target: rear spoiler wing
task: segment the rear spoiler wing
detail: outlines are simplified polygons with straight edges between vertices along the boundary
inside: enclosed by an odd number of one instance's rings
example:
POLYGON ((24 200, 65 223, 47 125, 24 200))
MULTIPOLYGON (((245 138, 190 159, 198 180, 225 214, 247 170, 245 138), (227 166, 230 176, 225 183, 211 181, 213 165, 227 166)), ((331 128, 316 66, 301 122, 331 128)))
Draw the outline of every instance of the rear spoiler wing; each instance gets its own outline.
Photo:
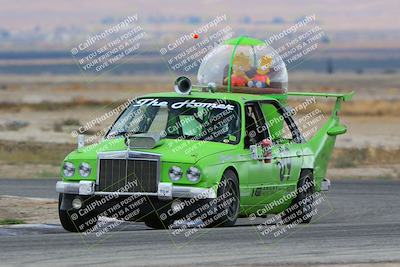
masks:
POLYGON ((288 92, 287 94, 290 96, 312 96, 317 97, 336 98, 339 100, 339 99, 343 101, 350 101, 352 98, 354 94, 354 91, 353 91, 349 93, 320 93, 314 92, 288 92))
POLYGON ((337 116, 337 115, 340 110, 341 106, 341 102, 350 101, 355 93, 353 90, 352 92, 348 93, 332 93, 304 92, 287 92, 288 96, 311 97, 319 97, 332 98, 336 98, 336 103, 334 109, 332 113, 332 116, 337 116))

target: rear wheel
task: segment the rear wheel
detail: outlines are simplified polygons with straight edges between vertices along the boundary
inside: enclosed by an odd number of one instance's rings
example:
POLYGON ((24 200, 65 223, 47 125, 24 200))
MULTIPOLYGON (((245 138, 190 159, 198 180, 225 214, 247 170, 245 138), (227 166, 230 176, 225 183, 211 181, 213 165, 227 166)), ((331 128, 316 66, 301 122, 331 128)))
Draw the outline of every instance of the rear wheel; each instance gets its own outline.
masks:
POLYGON ((301 172, 299 181, 297 187, 298 192, 296 197, 293 201, 291 205, 284 213, 282 217, 283 222, 287 224, 294 223, 308 223, 312 220, 313 212, 314 195, 315 189, 314 184, 313 175, 311 170, 302 170, 301 172))

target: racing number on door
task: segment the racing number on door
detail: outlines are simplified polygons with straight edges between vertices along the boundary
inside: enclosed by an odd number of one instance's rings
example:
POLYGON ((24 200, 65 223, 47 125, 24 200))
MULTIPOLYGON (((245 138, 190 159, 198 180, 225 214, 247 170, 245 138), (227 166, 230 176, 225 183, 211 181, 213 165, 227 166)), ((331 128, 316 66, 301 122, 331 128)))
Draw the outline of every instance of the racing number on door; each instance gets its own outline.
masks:
POLYGON ((281 158, 277 163, 279 170, 280 177, 280 181, 284 181, 286 177, 286 180, 289 180, 291 171, 292 164, 291 160, 292 161, 291 157, 287 157, 289 156, 289 149, 285 147, 280 147, 279 149, 279 153, 281 158))

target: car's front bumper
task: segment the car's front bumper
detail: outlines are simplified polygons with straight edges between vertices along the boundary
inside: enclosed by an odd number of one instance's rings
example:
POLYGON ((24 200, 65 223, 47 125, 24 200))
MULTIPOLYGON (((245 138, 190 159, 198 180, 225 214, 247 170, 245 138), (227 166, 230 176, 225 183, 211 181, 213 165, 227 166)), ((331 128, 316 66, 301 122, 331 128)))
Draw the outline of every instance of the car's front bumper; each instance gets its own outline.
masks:
POLYGON ((160 182, 158 186, 158 192, 95 192, 95 182, 90 181, 70 182, 58 181, 56 185, 56 191, 59 193, 81 195, 87 196, 96 195, 104 195, 115 194, 123 196, 138 195, 149 196, 153 196, 163 200, 175 198, 188 198, 209 199, 216 198, 216 191, 212 188, 202 188, 186 186, 177 186, 170 183, 166 183, 160 182))

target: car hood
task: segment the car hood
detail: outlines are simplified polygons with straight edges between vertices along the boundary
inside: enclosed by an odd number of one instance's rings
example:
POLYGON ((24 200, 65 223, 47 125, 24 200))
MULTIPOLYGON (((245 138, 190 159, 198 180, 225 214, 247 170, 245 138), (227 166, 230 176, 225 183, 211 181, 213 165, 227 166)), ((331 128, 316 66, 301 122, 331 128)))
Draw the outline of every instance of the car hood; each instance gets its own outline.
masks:
MULTIPOLYGON (((191 163, 193 164, 204 157, 236 149, 236 145, 227 144, 207 141, 183 140, 173 139, 162 139, 159 144, 159 145, 151 149, 131 149, 131 151, 137 151, 155 153, 161 155, 161 161, 168 162, 191 163)), ((72 152, 67 156, 66 160, 73 159, 96 159, 98 153, 102 152, 121 151, 127 150, 127 147, 124 142, 124 138, 115 138, 111 139, 107 139, 97 144, 85 146, 72 152)))

